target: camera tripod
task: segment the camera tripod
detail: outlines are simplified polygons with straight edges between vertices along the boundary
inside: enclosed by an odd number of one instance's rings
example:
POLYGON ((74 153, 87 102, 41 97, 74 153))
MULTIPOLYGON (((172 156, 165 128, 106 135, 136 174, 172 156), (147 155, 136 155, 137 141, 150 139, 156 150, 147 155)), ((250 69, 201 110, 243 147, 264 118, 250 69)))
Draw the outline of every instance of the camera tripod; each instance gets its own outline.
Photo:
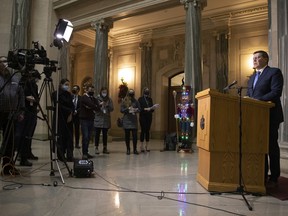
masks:
MULTIPOLYGON (((57 151, 62 151, 58 147, 58 128, 57 130, 58 124, 58 106, 56 106, 55 115, 56 116, 55 121, 55 126, 56 130, 54 131, 50 125, 49 122, 53 122, 53 118, 51 113, 54 109, 52 102, 49 107, 49 98, 51 103, 52 99, 52 93, 55 91, 52 78, 46 75, 46 76, 40 88, 39 93, 39 100, 43 94, 45 89, 45 102, 47 113, 47 115, 45 115, 39 104, 40 110, 43 116, 43 117, 47 124, 48 128, 48 139, 50 143, 50 153, 51 167, 50 176, 55 176, 55 170, 53 164, 54 162, 56 165, 59 173, 63 184, 65 183, 61 170, 59 166, 59 161, 57 155, 57 151)), ((72 170, 70 170, 68 165, 64 158, 63 162, 69 173, 69 176, 72 176, 72 170)), ((57 105, 58 101, 56 101, 57 105)))

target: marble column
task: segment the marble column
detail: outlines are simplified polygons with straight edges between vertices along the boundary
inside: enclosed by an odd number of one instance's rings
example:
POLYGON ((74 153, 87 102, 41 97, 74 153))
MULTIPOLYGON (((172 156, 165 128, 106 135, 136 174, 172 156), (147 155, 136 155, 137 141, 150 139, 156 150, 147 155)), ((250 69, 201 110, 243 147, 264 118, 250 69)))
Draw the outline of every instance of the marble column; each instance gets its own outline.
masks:
POLYGON ((29 20, 31 8, 31 0, 13 0, 13 5, 12 20, 10 38, 10 49, 24 49, 33 48, 32 43, 31 44, 29 48, 28 45, 28 38, 29 20))
POLYGON ((203 8, 207 5, 207 0, 179 0, 183 4, 186 11, 185 36, 185 66, 184 70, 185 78, 185 86, 191 86, 190 96, 194 105, 195 109, 194 114, 195 118, 194 119, 194 126, 192 131, 192 135, 193 143, 195 143, 196 132, 197 124, 197 108, 198 110, 197 102, 195 96, 198 92, 202 90, 202 61, 201 63, 202 56, 201 43, 202 45, 201 32, 201 12, 203 8))
POLYGON ((271 66, 275 66, 281 69, 284 77, 284 83, 282 95, 282 103, 285 121, 280 125, 279 143, 280 145, 280 155, 281 173, 288 173, 288 125, 287 121, 288 113, 288 92, 287 83, 288 77, 287 73, 288 69, 288 22, 286 18, 288 13, 288 2, 285 0, 276 0, 278 1, 268 0, 269 12, 269 52, 270 58, 269 63, 271 66))
POLYGON ((185 67, 184 71, 185 75, 185 85, 190 86, 192 91, 193 99, 197 92, 202 90, 202 78, 201 49, 201 42, 202 44, 201 35, 201 12, 203 8, 207 5, 207 0, 179 0, 184 5, 186 12, 185 40, 185 67))
POLYGON ((152 45, 151 41, 147 41, 149 42, 144 42, 140 43, 141 55, 141 91, 145 88, 143 87, 148 87, 151 91, 152 73, 152 45))
POLYGON ((69 53, 69 44, 64 41, 63 42, 63 46, 60 50, 59 48, 60 56, 59 65, 61 69, 60 78, 66 78, 71 81, 71 73, 67 73, 71 70, 68 69, 70 68, 69 65, 70 60, 69 59, 70 54, 69 53))
POLYGON ((109 66, 108 57, 108 36, 109 30, 113 27, 113 23, 111 19, 101 19, 91 23, 91 26, 95 29, 96 33, 95 44, 94 68, 94 84, 96 93, 98 94, 102 86, 108 87, 108 64, 109 66))

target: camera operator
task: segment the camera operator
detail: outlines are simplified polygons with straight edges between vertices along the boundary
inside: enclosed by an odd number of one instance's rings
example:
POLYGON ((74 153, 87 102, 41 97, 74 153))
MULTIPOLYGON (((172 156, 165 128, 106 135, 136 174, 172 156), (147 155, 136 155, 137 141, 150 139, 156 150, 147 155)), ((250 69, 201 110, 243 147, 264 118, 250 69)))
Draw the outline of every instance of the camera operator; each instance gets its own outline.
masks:
POLYGON ((20 82, 24 90, 25 100, 25 110, 24 117, 23 121, 16 123, 16 143, 18 148, 18 152, 21 157, 20 162, 20 166, 32 166, 32 163, 27 159, 39 159, 33 155, 31 147, 32 142, 32 138, 34 133, 37 122, 37 109, 39 98, 38 90, 37 81, 41 79, 41 75, 38 71, 33 69, 34 70, 27 71, 23 74, 20 82))
POLYGON ((24 116, 23 112, 24 108, 24 96, 22 88, 18 84, 16 76, 12 75, 8 66, 6 57, 0 57, 0 127, 3 131, 3 141, 1 145, 0 154, 2 161, 2 174, 7 175, 11 174, 14 175, 19 174, 19 172, 14 166, 14 161, 13 161, 15 146, 13 141, 14 135, 14 124, 15 122, 23 120, 24 116))

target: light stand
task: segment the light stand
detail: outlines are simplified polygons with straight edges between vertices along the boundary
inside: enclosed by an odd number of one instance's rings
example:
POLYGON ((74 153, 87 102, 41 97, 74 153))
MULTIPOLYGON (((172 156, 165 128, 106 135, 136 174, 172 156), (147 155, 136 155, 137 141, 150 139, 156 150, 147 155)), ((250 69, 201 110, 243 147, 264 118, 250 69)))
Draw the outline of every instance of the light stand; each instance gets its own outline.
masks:
MULTIPOLYGON (((58 61, 60 65, 60 59, 61 51, 60 51, 63 46, 64 41, 69 42, 73 29, 73 24, 69 21, 64 19, 60 19, 57 24, 54 33, 54 37, 53 44, 49 45, 52 47, 53 45, 58 48, 58 61)), ((59 89, 57 89, 56 100, 55 122, 55 141, 54 145, 55 149, 54 154, 54 158, 52 158, 52 161, 54 161, 61 177, 62 183, 65 184, 63 176, 60 169, 57 156, 58 136, 58 127, 59 107, 59 89)), ((60 86, 59 85, 61 66, 58 66, 58 75, 56 81, 56 86, 60 86)), ((66 167, 67 168, 70 175, 71 176, 72 176, 72 172, 69 168, 66 162, 64 162, 66 167)), ((53 168, 50 175, 54 175, 54 171, 53 168)))

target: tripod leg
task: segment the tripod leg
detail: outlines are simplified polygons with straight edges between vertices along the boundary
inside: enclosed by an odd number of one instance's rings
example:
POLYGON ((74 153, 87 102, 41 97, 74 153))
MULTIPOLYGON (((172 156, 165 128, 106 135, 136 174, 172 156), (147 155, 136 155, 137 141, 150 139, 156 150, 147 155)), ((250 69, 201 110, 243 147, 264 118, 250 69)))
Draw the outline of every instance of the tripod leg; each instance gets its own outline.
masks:
POLYGON ((249 210, 252 211, 253 210, 251 206, 247 200, 243 193, 241 193, 242 196, 249 210))
POLYGON ((50 138, 50 168, 51 166, 50 172, 50 176, 55 176, 54 168, 53 163, 53 151, 54 147, 53 142, 50 138))
POLYGON ((63 184, 65 184, 65 182, 61 171, 58 163, 58 161, 56 158, 55 163, 58 169, 61 179, 63 184))

